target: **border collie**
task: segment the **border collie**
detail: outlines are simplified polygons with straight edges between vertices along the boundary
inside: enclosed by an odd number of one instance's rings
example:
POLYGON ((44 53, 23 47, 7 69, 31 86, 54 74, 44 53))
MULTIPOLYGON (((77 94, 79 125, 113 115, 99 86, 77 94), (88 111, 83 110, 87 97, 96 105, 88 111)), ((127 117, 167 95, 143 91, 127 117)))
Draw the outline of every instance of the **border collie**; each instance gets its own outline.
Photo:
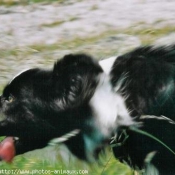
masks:
POLYGON ((92 161, 97 157, 98 153, 115 131, 121 126, 128 126, 134 124, 134 123, 128 112, 123 99, 120 94, 114 92, 108 75, 104 73, 97 61, 86 55, 82 54, 76 55, 68 55, 55 63, 53 69, 49 70, 44 70, 36 68, 24 71, 16 76, 6 85, 0 98, 0 106, 1 112, 5 119, 0 122, 0 136, 7 136, 0 144, 0 158, 8 162, 12 161, 14 156, 20 154, 36 149, 42 148, 46 146, 50 140, 63 136, 68 133, 71 133, 77 136, 69 139, 64 142, 74 154, 81 159, 92 161))
POLYGON ((135 168, 142 168, 149 163, 148 159, 152 159, 151 162, 159 171, 161 175, 175 175, 175 132, 174 119, 175 109, 174 105, 175 93, 175 46, 168 47, 141 47, 134 50, 121 56, 111 58, 100 62, 99 64, 90 57, 86 55, 68 55, 56 63, 52 70, 30 69, 16 76, 4 89, 2 94, 0 107, 5 119, 0 122, 0 135, 7 136, 1 144, 0 151, 0 155, 3 160, 11 161, 15 154, 21 154, 28 151, 40 148, 45 147, 51 139, 60 137, 75 130, 77 135, 64 142, 72 152, 79 158, 92 161, 97 157, 99 151, 108 141, 114 133, 117 133, 116 142, 116 147, 120 141, 119 147, 114 148, 115 156, 121 161, 126 162, 135 168), (142 123, 140 129, 134 126, 138 123, 142 123))

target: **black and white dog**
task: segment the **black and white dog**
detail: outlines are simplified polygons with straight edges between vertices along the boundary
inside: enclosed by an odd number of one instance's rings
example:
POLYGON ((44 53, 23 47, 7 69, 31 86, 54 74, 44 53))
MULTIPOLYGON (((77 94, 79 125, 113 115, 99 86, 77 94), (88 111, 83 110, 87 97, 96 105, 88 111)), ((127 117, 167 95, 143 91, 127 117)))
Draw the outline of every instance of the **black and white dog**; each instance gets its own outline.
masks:
POLYGON ((52 70, 30 69, 16 76, 4 89, 1 98, 0 108, 5 118, 0 124, 0 136, 7 136, 0 146, 0 154, 1 158, 8 161, 13 158, 13 154, 9 154, 14 146, 15 154, 20 154, 32 150, 45 147, 50 140, 61 136, 72 131, 76 131, 77 136, 69 139, 65 143, 72 152, 79 158, 92 161, 97 156, 99 151, 116 131, 121 132, 120 127, 125 126, 128 137, 120 147, 116 147, 114 151, 116 156, 122 161, 130 163, 134 167, 142 168, 147 160, 146 158, 154 154, 152 162, 159 170, 162 175, 175 175, 175 169, 174 167, 175 163, 175 138, 174 119, 175 110, 174 103, 175 87, 174 83, 175 79, 175 46, 153 48, 155 47, 145 47, 139 48, 122 56, 110 58, 99 63, 88 56, 84 55, 67 55, 61 60, 57 62, 52 70), (142 134, 130 128, 136 124, 142 122, 141 130, 147 134, 142 134), (152 138, 146 135, 151 134, 152 138))
POLYGON ((115 93, 110 82, 108 75, 104 73, 98 62, 88 56, 81 54, 77 55, 68 55, 54 64, 53 70, 31 69, 27 70, 17 75, 4 89, 0 101, 0 109, 5 118, 4 120, 0 122, 0 136, 7 136, 2 142, 0 146, 0 155, 3 160, 11 161, 15 155, 21 154, 25 152, 47 146, 48 142, 52 139, 62 136, 70 132, 78 135, 69 139, 65 143, 68 147, 77 157, 91 161, 98 155, 98 153, 115 131, 121 126, 128 126, 134 123, 127 110, 123 99, 120 94, 115 93))
POLYGON ((117 93, 121 94, 125 100, 127 108, 130 112, 130 116, 135 117, 135 121, 143 122, 143 125, 140 129, 144 131, 140 133, 131 130, 127 130, 128 138, 123 144, 123 145, 114 149, 115 155, 122 161, 128 162, 132 167, 142 168, 150 156, 153 155, 152 162, 158 169, 161 175, 175 175, 175 46, 170 46, 166 47, 144 47, 138 48, 131 52, 125 54, 116 58, 115 57, 99 62, 104 69, 104 71, 110 75, 112 85, 117 93), (154 138, 147 136, 151 134, 154 138))

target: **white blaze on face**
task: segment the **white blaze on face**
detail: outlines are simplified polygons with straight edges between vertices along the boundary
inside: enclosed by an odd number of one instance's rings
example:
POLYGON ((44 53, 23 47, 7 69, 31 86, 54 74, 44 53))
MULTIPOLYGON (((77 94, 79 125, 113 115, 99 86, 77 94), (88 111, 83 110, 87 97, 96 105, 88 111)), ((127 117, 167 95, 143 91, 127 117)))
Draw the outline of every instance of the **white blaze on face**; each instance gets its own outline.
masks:
POLYGON ((118 93, 114 92, 114 91, 111 84, 109 80, 109 76, 105 74, 101 74, 99 78, 99 83, 93 96, 91 100, 90 99, 90 104, 93 109, 94 113, 94 118, 96 125, 100 131, 105 135, 103 136, 109 137, 114 130, 115 133, 115 131, 118 127, 123 125, 124 126, 132 125, 133 123, 132 119, 129 114, 125 105, 124 100, 118 93))
POLYGON ((99 63, 103 70, 106 74, 109 74, 114 63, 117 58, 117 56, 113 56, 115 57, 111 57, 107 59, 99 61, 99 63))

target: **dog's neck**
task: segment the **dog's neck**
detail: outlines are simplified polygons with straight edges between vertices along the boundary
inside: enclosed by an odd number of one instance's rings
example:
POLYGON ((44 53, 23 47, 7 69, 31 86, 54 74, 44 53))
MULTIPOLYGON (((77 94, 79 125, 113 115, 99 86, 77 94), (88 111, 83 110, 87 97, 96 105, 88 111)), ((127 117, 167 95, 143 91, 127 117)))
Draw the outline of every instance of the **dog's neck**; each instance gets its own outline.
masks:
POLYGON ((117 58, 117 56, 112 56, 114 57, 111 57, 107 59, 99 61, 99 63, 103 70, 106 74, 109 74, 114 63, 117 58))
POLYGON ((115 92, 110 82, 110 80, 109 76, 104 73, 98 77, 99 79, 99 83, 93 96, 91 99, 90 104, 92 107, 96 116, 95 122, 97 126, 106 137, 109 137, 109 135, 121 126, 128 126, 133 124, 132 118, 131 118, 124 102, 123 98, 119 93, 115 92))

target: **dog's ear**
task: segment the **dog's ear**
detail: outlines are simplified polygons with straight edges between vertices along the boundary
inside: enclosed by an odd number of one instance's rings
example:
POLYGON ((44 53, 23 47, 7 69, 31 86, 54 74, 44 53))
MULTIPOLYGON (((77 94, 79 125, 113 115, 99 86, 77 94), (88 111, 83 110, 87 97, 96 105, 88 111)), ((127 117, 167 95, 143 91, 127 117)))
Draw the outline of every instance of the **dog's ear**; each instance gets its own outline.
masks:
POLYGON ((62 59, 55 63, 53 71, 53 85, 56 97, 60 102, 60 106, 64 107, 62 108, 78 105, 83 102, 84 102, 90 98, 95 90, 96 87, 98 83, 97 81, 97 77, 102 71, 102 70, 97 61, 96 61, 92 58, 91 57, 84 54, 80 54, 74 55, 70 54, 72 55, 67 55, 62 59))

